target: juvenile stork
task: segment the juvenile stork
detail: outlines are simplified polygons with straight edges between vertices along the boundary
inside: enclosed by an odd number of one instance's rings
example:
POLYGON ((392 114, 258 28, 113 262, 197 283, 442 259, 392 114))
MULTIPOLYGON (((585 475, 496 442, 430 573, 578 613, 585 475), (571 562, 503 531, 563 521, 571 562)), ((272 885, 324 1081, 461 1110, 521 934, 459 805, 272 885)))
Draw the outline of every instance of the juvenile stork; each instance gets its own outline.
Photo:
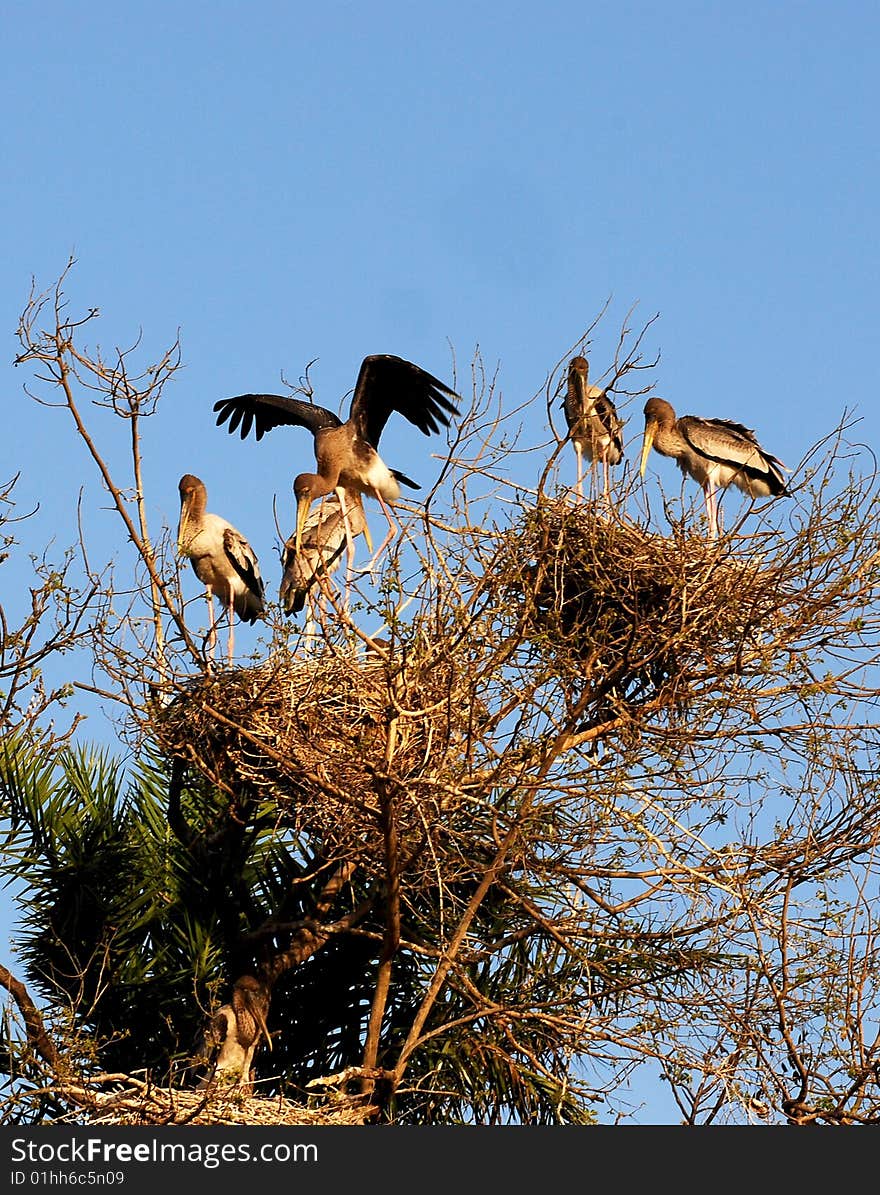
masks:
MULTIPOLYGON (((279 591, 279 600, 286 615, 298 614, 308 602, 310 607, 310 622, 315 603, 311 597, 315 585, 326 596, 330 574, 337 569, 344 550, 347 555, 346 584, 346 601, 350 584, 352 556, 348 546, 342 507, 337 494, 333 493, 319 500, 309 514, 302 529, 299 550, 296 545, 296 532, 289 537, 282 552, 282 578, 279 591)), ((371 552, 372 546, 360 492, 349 491, 346 497, 346 509, 349 527, 353 538, 362 533, 371 552)))
POLYGON ((206 487, 198 477, 187 473, 178 481, 181 505, 177 541, 179 554, 188 558, 198 579, 205 585, 209 620, 208 650, 212 656, 216 655, 217 634, 213 599, 215 594, 228 613, 228 635, 227 646, 228 662, 232 665, 234 646, 233 612, 250 625, 264 614, 264 585, 260 572, 257 557, 247 540, 231 524, 221 517, 206 511, 207 499, 206 487))
POLYGON ((201 1066, 205 1071, 197 1085, 203 1090, 218 1082, 241 1087, 243 1094, 252 1095, 254 1057, 261 1042, 265 1042, 267 1049, 272 1050, 271 1035, 266 1024, 270 1003, 267 986, 251 975, 243 975, 236 981, 230 1002, 221 1006, 207 1024, 196 1057, 196 1067, 201 1066))
POLYGON ((316 472, 302 472, 294 479, 297 513, 295 548, 298 553, 311 505, 316 499, 335 492, 340 500, 350 553, 354 553, 354 536, 348 518, 346 495, 349 490, 378 499, 388 522, 389 531, 367 566, 369 570, 398 530, 389 506, 401 497, 400 483, 417 490, 420 486, 398 470, 389 468, 378 453, 379 439, 391 413, 397 412, 426 435, 438 432, 459 410, 452 400, 460 397, 440 380, 413 363, 393 355, 369 355, 362 360, 347 419, 343 422, 332 412, 316 404, 274 394, 244 394, 214 403, 218 426, 228 421, 228 432, 233 433, 239 428, 243 440, 254 426, 257 440, 267 431, 281 424, 305 427, 313 434, 316 472))
POLYGON ((790 496, 783 473, 789 471, 778 459, 764 450, 757 441, 754 431, 738 423, 724 419, 708 419, 687 415, 676 418, 674 408, 662 398, 652 397, 644 406, 645 425, 639 473, 644 477, 648 456, 652 446, 662 455, 676 459, 679 469, 699 483, 704 493, 710 538, 716 538, 719 532, 717 489, 724 489, 733 484, 752 498, 790 496))
POLYGON ((577 491, 579 498, 583 498, 583 461, 585 457, 591 462, 601 461, 603 470, 603 492, 607 502, 610 494, 609 467, 619 463, 623 457, 622 422, 617 413, 615 405, 604 389, 589 383, 589 366, 586 357, 576 355, 569 364, 566 394, 563 403, 563 409, 577 458, 577 491))

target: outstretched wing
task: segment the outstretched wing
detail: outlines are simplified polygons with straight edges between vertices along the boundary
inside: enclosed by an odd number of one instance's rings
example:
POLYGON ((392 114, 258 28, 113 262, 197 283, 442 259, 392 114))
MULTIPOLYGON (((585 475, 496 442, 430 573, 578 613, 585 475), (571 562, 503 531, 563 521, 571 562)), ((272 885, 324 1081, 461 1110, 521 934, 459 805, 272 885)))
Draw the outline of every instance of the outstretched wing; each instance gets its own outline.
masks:
POLYGON ((217 427, 228 421, 228 433, 233 434, 240 428, 240 437, 245 440, 253 427, 258 441, 271 429, 280 425, 304 426, 314 434, 323 428, 340 426, 341 420, 329 410, 311 403, 276 394, 244 394, 215 402, 213 409, 217 414, 217 427))
POLYGON ((413 489, 417 490, 421 488, 421 486, 397 469, 391 469, 391 472, 397 481, 413 489))
POLYGON ((441 426, 448 426, 451 416, 458 414, 458 395, 444 383, 414 363, 392 355, 371 355, 364 358, 360 368, 351 405, 350 416, 360 436, 376 449, 383 429, 391 413, 396 411, 426 435, 438 432, 441 426))

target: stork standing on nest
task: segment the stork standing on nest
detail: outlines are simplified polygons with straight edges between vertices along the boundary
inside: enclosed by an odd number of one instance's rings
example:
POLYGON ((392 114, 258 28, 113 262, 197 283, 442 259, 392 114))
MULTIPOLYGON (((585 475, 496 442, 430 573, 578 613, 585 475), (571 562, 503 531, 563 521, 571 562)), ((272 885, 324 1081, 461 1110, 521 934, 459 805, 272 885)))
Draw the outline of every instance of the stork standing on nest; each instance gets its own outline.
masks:
POLYGON ((757 441, 754 431, 736 422, 724 419, 709 419, 688 415, 677 417, 672 406, 662 398, 652 397, 644 406, 645 425, 639 473, 644 477, 648 457, 652 446, 662 455, 676 459, 679 469, 700 484, 704 494, 710 538, 716 538, 719 532, 717 489, 724 489, 733 484, 752 498, 791 496, 784 477, 787 468, 774 456, 764 450, 757 441))
POLYGON ((245 537, 223 518, 206 511, 207 497, 206 487, 198 477, 187 473, 178 481, 181 506, 178 533, 178 552, 190 560, 197 578, 205 585, 209 619, 208 650, 212 656, 216 655, 217 634, 213 599, 215 594, 228 613, 228 631, 227 650, 229 665, 233 662, 234 642, 233 612, 250 625, 264 614, 264 584, 260 573, 257 556, 245 537))
MULTIPOLYGON (((306 427, 313 435, 317 472, 301 472, 294 481, 297 510, 295 549, 300 552, 302 534, 313 501, 335 492, 339 499, 351 555, 354 551, 354 536, 349 521, 345 498, 350 490, 378 499, 389 524, 388 533, 366 567, 370 570, 398 529, 388 505, 400 499, 400 483, 418 490, 418 484, 383 461, 378 452, 379 439, 391 413, 396 411, 426 435, 438 432, 459 410, 451 400, 460 397, 440 380, 413 363, 393 355, 369 355, 361 363, 347 419, 343 422, 332 412, 315 404, 275 394, 246 394, 218 401, 214 406, 218 426, 227 421, 230 434, 239 428, 243 440, 254 426, 257 440, 267 431, 281 424, 306 427)), ((363 532, 372 553, 371 539, 366 528, 363 532)))
MULTIPOLYGON (((313 623, 316 604, 312 593, 316 586, 325 597, 329 596, 329 576, 338 567, 343 551, 347 551, 345 601, 349 592, 352 556, 348 548, 344 515, 338 496, 334 493, 319 500, 309 515, 302 529, 300 546, 297 551, 296 532, 287 539, 282 552, 282 577, 278 597, 286 615, 299 613, 308 602, 309 609, 307 625, 313 623)), ((356 491, 348 491, 345 505, 349 528, 353 538, 362 533, 370 542, 361 495, 356 491)))
POLYGON ((252 1095, 254 1055, 261 1041, 265 1041, 268 1051, 272 1050, 271 1035, 266 1024, 269 1008, 269 995, 267 987, 253 976, 244 974, 235 983, 230 1002, 221 1006, 206 1025, 196 1061, 206 1069, 198 1085, 204 1089, 218 1082, 226 1082, 241 1087, 245 1094, 252 1095))
POLYGON ((569 364, 566 394, 563 403, 563 409, 577 458, 577 491, 579 499, 583 497, 583 457, 593 463, 601 460, 603 471, 603 492, 607 502, 610 495, 609 467, 619 463, 623 457, 622 422, 617 413, 615 405, 604 389, 589 383, 589 366, 586 357, 576 355, 569 364))

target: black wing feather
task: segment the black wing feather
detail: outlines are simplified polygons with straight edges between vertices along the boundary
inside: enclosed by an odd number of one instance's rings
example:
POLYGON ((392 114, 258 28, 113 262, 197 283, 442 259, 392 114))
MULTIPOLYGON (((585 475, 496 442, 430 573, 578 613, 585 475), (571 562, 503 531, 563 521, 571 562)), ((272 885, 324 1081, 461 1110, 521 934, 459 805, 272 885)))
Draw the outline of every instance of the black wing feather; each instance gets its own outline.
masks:
POLYGON ((289 425, 306 427, 314 434, 323 428, 341 426, 341 420, 330 411, 315 404, 275 394, 244 394, 215 402, 213 409, 217 414, 216 424, 220 426, 228 421, 228 433, 233 434, 241 426, 240 436, 242 440, 246 439, 252 428, 256 428, 256 440, 260 440, 266 432, 279 425, 289 425))
POLYGON ((597 414, 605 430, 610 437, 619 460, 623 452, 623 440, 622 431, 624 424, 611 397, 604 389, 596 402, 597 414))
POLYGON ((223 545, 227 558, 247 588, 247 592, 236 600, 235 606, 236 612, 242 620, 252 624, 264 612, 265 589, 256 557, 247 540, 235 528, 227 527, 223 534, 223 545))
POLYGON ((687 416, 678 421, 683 436, 692 449, 707 459, 739 469, 746 475, 767 484, 774 496, 791 496, 784 475, 786 468, 779 459, 762 448, 756 437, 755 431, 735 421, 720 418, 702 419, 687 416), (763 469, 749 461, 712 452, 709 443, 699 443, 692 437, 689 420, 694 420, 697 428, 702 424, 716 429, 723 435, 744 442, 743 453, 756 453, 763 465, 763 469))
POLYGON ((715 425, 721 429, 743 437, 748 440, 757 447, 759 447, 754 429, 749 428, 737 422, 728 419, 720 418, 703 419, 704 423, 715 425))
POLYGON ((365 356, 360 368, 350 409, 350 418, 356 426, 359 435, 375 448, 390 414, 395 410, 426 435, 438 432, 441 426, 448 426, 450 417, 458 413, 458 407, 451 399, 458 400, 459 396, 444 383, 417 365, 399 357, 385 354, 365 356))
POLYGON ((399 482, 413 489, 417 490, 421 488, 419 484, 411 479, 400 471, 393 468, 390 471, 399 482))

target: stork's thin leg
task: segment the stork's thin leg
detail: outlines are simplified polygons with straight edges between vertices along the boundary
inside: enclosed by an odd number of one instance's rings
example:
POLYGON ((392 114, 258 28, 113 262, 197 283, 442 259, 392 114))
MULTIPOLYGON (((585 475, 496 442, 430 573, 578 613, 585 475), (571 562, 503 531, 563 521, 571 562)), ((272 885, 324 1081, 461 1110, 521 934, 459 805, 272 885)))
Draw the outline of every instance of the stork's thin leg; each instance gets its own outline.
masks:
POLYGON ((717 538, 718 533, 717 516, 717 499, 713 482, 710 480, 707 484, 705 492, 705 497, 708 521, 709 538, 713 539, 717 538))
POLYGON ((580 443, 576 441, 575 447, 577 466, 577 473, 576 490, 579 500, 583 500, 583 455, 580 443))
POLYGON ((603 472, 603 492, 606 505, 610 507, 610 472, 607 457, 603 454, 602 458, 603 472))
POLYGON ((328 575, 325 572, 320 579, 316 601, 315 608, 322 620, 328 615, 329 610, 329 606, 333 599, 333 590, 332 583, 328 575))
POLYGON ((209 627, 208 636, 208 653, 212 658, 216 659, 216 649, 217 641, 213 593, 211 586, 206 586, 206 597, 208 609, 208 623, 209 627))
POLYGON ((348 613, 352 574, 354 570, 355 545, 345 499, 343 487, 338 487, 336 491, 338 498, 345 531, 346 545, 346 557, 345 584, 343 602, 343 612, 348 613))
POLYGON ((317 604, 320 599, 321 590, 319 586, 318 591, 318 597, 314 594, 312 588, 307 592, 305 606, 306 612, 303 629, 303 637, 307 644, 316 636, 316 618, 317 604))
POLYGON ((375 552, 365 568, 372 574, 373 568, 385 549, 399 532, 399 528, 395 522, 390 509, 388 505, 377 489, 374 492, 380 504, 388 522, 389 529, 384 539, 375 552))
POLYGON ((228 604, 228 632, 227 653, 229 666, 231 667, 233 663, 234 649, 234 607, 231 592, 228 604))
MULTIPOLYGON (((316 597, 313 609, 313 616, 320 624, 322 629, 326 630, 327 623, 333 598, 332 592, 328 582, 316 597)), ((317 641, 317 629, 314 634, 317 641)))

